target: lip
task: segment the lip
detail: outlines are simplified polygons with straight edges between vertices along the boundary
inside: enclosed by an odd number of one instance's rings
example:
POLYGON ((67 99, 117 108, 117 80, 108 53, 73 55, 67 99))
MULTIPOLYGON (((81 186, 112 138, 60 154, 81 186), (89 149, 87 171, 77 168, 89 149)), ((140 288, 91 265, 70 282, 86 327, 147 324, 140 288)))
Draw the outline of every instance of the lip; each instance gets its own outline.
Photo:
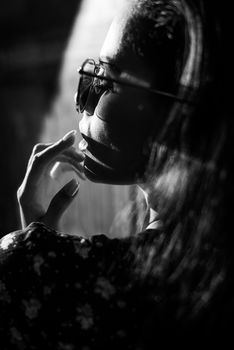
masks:
POLYGON ((83 138, 79 143, 78 147, 80 151, 85 152, 86 152, 88 145, 87 141, 83 138))

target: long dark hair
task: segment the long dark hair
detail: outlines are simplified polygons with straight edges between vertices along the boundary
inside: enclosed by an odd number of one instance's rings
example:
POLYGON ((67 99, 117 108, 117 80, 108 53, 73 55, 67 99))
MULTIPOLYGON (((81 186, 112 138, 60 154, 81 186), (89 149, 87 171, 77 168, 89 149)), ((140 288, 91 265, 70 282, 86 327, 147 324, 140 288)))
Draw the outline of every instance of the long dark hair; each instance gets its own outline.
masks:
MULTIPOLYGON (((157 45, 157 53, 161 47, 161 57, 175 50, 174 55, 173 77, 175 84, 171 86, 173 92, 185 99, 194 102, 190 104, 177 102, 171 104, 170 110, 163 124, 161 131, 155 135, 147 174, 153 178, 153 200, 163 222, 164 230, 160 234, 152 250, 152 245, 148 246, 150 250, 151 264, 146 253, 147 263, 140 258, 142 275, 154 277, 157 281, 157 285, 176 285, 173 290, 180 305, 180 314, 186 313, 191 317, 205 311, 212 307, 222 307, 222 303, 218 304, 219 295, 232 295, 233 250, 232 207, 233 185, 233 137, 230 132, 234 129, 229 109, 231 100, 227 90, 227 76, 229 60, 227 53, 230 35, 228 19, 224 17, 228 8, 221 8, 217 1, 187 0, 138 0, 136 4, 134 21, 143 20, 148 26, 147 31, 149 35, 147 40, 143 40, 138 26, 132 34, 136 33, 141 40, 135 41, 136 52, 143 57, 144 53, 154 66, 153 44, 157 45)), ((167 64, 171 58, 165 58, 167 64)))

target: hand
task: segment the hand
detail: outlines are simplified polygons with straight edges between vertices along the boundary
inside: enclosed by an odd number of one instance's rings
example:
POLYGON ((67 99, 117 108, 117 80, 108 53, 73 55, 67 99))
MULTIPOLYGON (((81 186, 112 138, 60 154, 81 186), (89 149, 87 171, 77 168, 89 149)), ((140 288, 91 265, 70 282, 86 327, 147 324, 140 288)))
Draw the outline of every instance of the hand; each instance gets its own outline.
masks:
POLYGON ((17 196, 19 204, 22 228, 26 227, 30 223, 34 221, 39 221, 44 223, 52 228, 57 229, 60 220, 63 214, 75 197, 79 189, 79 184, 74 178, 69 182, 50 200, 46 202, 46 197, 48 194, 52 179, 50 176, 50 172, 57 161, 63 162, 71 166, 80 178, 85 179, 83 172, 83 168, 80 162, 82 162, 84 158, 83 154, 77 153, 72 146, 75 140, 75 131, 71 131, 56 143, 40 144, 35 145, 27 166, 26 174, 22 183, 17 192, 17 196))

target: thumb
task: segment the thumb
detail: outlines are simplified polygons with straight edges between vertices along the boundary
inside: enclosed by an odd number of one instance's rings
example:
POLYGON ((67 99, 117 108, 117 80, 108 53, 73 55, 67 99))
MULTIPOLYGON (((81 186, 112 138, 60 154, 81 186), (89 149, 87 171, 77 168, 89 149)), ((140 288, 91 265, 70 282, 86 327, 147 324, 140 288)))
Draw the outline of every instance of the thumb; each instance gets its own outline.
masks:
POLYGON ((42 220, 44 223, 52 228, 57 229, 58 225, 59 222, 63 214, 69 206, 77 194, 79 190, 80 184, 74 179, 73 179, 67 183, 53 198, 49 206, 47 211, 42 220))

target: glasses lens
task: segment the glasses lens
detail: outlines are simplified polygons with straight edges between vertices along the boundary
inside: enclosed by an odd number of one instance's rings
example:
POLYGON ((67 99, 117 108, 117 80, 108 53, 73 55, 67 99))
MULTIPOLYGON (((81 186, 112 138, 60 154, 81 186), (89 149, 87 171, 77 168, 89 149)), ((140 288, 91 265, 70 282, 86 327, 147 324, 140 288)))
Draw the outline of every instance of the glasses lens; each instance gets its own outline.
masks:
MULTIPOLYGON (((79 83, 77 101, 77 108, 78 106, 80 112, 82 113, 86 107, 90 92, 91 88, 92 87, 94 78, 91 76, 86 75, 81 73, 81 75, 79 83)), ((89 60, 83 65, 82 70, 86 73, 94 74, 95 72, 95 62, 91 60, 89 60)))

